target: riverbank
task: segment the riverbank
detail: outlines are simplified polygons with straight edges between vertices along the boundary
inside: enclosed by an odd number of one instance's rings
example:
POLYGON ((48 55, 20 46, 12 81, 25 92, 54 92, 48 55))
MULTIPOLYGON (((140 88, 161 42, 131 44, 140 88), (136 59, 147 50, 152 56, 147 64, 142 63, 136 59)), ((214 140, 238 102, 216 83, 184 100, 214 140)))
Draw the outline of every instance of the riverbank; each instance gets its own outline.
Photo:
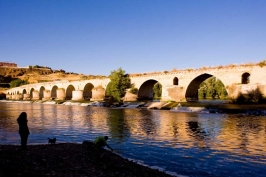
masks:
POLYGON ((0 145, 0 176, 91 176, 98 177, 102 176, 106 177, 111 176, 115 176, 136 177, 140 176, 147 177, 153 176, 154 177, 170 177, 172 176, 156 169, 152 169, 148 167, 140 165, 132 161, 125 159, 118 155, 104 149, 104 155, 101 159, 100 157, 102 153, 97 150, 92 142, 85 145, 70 143, 59 143, 61 144, 33 145, 28 145, 27 150, 21 150, 19 146, 15 145, 0 145))

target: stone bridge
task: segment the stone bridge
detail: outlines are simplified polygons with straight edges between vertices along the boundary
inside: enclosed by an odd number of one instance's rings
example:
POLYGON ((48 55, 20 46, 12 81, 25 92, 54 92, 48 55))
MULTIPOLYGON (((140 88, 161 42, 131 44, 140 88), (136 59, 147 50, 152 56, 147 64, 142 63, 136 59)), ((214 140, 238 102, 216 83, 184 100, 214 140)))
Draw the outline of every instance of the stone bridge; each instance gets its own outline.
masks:
MULTIPOLYGON (((239 93, 246 94, 253 90, 259 89, 264 97, 266 94, 266 67, 261 67, 257 65, 252 65, 248 66, 242 65, 231 65, 233 66, 195 69, 195 70, 190 69, 173 72, 169 72, 157 74, 144 74, 137 76, 130 76, 131 82, 138 89, 138 93, 134 95, 128 92, 126 94, 124 100, 149 99, 153 99, 153 85, 158 82, 162 85, 162 101, 172 100, 175 101, 185 101, 198 100, 198 90, 201 83, 208 78, 213 76, 222 81, 227 91, 229 98, 233 99, 237 97, 239 93)), ((93 80, 67 81, 63 81, 47 82, 34 84, 24 85, 20 87, 12 88, 7 91, 7 99, 40 100, 49 100, 53 99, 62 100, 103 100, 105 96, 109 81, 109 79, 91 79, 93 80)))

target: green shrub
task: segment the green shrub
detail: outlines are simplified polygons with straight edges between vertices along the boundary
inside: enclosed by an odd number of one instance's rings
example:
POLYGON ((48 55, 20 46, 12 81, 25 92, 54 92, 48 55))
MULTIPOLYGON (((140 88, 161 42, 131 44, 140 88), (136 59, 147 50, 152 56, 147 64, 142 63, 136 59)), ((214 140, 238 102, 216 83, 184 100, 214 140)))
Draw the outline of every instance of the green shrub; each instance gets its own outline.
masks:
POLYGON ((129 92, 133 94, 137 94, 138 93, 138 89, 134 87, 131 87, 129 91, 129 92))
POLYGON ((15 79, 17 80, 14 80, 10 82, 10 86, 11 88, 16 87, 20 87, 18 86, 29 84, 27 80, 15 79))
POLYGON ((258 88, 250 91, 246 94, 244 94, 240 93, 236 99, 233 101, 236 103, 243 103, 241 104, 246 103, 265 103, 266 99, 266 98, 263 97, 263 95, 259 89, 258 88))

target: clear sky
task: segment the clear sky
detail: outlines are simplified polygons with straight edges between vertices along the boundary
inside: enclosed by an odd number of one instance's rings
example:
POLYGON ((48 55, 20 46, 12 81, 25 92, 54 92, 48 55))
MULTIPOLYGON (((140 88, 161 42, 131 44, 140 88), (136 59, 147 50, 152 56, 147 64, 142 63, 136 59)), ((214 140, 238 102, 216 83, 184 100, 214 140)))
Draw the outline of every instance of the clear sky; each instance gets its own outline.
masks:
POLYGON ((128 73, 139 73, 177 69, 198 68, 205 66, 214 66, 258 62, 266 59, 266 0, 0 0, 0 61, 14 62, 21 66, 35 65, 46 66, 56 69, 63 69, 68 72, 98 75, 109 75, 111 71, 120 67, 128 73))

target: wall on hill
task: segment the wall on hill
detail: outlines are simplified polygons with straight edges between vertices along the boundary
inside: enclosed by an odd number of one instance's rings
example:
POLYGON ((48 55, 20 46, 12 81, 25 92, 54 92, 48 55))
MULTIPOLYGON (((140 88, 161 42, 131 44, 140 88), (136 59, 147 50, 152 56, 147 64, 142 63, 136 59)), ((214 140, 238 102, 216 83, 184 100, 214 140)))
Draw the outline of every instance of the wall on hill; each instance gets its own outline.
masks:
POLYGON ((25 68, 15 68, 5 67, 1 67, 0 71, 0 75, 5 76, 3 77, 7 77, 16 78, 25 74, 29 74, 32 73, 32 74, 36 73, 41 75, 45 75, 53 73, 53 70, 44 68, 31 68, 33 69, 25 68))

